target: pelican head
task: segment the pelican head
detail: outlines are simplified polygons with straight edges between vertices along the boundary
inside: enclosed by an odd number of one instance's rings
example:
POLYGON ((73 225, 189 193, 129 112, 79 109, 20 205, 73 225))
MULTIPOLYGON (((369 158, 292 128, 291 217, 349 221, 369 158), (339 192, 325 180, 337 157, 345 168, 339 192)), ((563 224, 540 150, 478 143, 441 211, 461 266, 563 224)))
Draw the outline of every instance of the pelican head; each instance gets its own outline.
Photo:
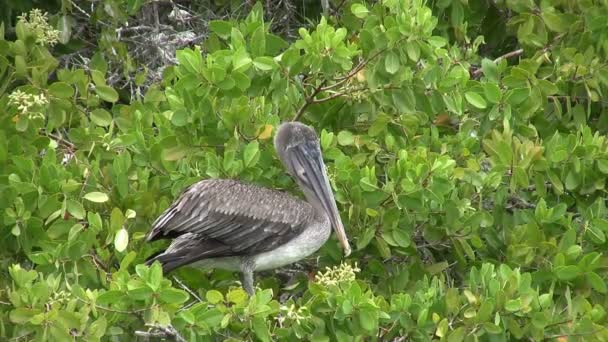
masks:
POLYGON ((327 215, 333 227, 342 246, 344 255, 348 256, 351 250, 335 201, 326 171, 321 152, 319 140, 314 130, 310 127, 298 122, 287 122, 280 125, 275 136, 274 145, 278 155, 288 172, 296 181, 304 193, 309 203, 327 215))

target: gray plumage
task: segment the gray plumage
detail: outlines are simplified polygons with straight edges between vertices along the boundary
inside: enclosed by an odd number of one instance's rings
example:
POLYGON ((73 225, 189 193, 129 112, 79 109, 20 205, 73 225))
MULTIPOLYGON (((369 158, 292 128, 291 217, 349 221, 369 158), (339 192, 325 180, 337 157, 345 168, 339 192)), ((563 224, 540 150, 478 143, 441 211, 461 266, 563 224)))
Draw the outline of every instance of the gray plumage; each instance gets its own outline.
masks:
POLYGON ((190 186, 180 196, 154 223, 146 241, 162 239, 174 239, 165 251, 147 260, 148 265, 157 260, 162 264, 165 273, 184 265, 191 264, 206 268, 221 268, 244 272, 243 284, 249 294, 253 293, 253 271, 271 269, 292 263, 313 253, 328 239, 333 224, 347 255, 350 251, 325 172, 317 136, 311 128, 299 123, 287 123, 280 126, 275 139, 275 147, 282 162, 303 190, 308 202, 296 198, 283 192, 233 180, 218 179, 204 180, 190 186))
POLYGON ((212 179, 198 182, 186 189, 174 204, 155 221, 147 240, 152 241, 162 238, 175 238, 188 234, 188 239, 177 239, 166 252, 176 251, 171 255, 165 256, 164 270, 168 272, 180 266, 206 258, 233 256, 246 256, 269 251, 285 243, 300 234, 312 223, 325 221, 324 217, 319 217, 310 204, 282 192, 240 182, 236 180, 212 179))

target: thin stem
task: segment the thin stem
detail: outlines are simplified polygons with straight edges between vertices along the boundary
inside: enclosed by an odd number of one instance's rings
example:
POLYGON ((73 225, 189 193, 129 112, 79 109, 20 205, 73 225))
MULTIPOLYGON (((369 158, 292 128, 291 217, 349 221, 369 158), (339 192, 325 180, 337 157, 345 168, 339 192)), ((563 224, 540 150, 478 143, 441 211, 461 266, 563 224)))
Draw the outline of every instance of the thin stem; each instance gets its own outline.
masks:
MULTIPOLYGON (((499 62, 503 59, 511 58, 513 57, 517 57, 523 54, 524 50, 522 49, 517 49, 519 50, 512 51, 500 56, 493 61, 495 64, 499 62)), ((475 78, 479 77, 483 73, 483 69, 479 68, 472 73, 473 78, 475 78)))
POLYGON ((93 305, 96 308, 104 311, 116 313, 125 314, 131 315, 140 313, 148 310, 151 308, 146 308, 134 310, 121 310, 113 309, 101 306, 94 304, 94 305, 89 302, 78 297, 75 298, 82 302, 89 305, 93 305))
POLYGON ((160 338, 167 337, 172 337, 175 341, 180 342, 187 342, 187 340, 183 337, 181 335, 171 324, 165 327, 157 325, 152 325, 153 331, 149 332, 139 331, 135 331, 135 335, 149 338, 152 337, 160 338))

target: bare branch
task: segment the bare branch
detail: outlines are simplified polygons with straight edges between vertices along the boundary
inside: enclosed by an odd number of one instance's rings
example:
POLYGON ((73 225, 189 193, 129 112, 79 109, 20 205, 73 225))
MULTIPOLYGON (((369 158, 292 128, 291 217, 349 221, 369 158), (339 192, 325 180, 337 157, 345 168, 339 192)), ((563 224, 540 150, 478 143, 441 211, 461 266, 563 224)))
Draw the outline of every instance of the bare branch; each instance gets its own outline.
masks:
POLYGON ((150 338, 150 337, 159 338, 171 338, 175 341, 180 342, 186 342, 187 340, 183 337, 181 335, 173 326, 169 325, 165 327, 158 325, 148 325, 153 329, 147 332, 143 331, 135 331, 135 335, 150 338))
MULTIPOLYGON (((345 83, 363 69, 367 65, 389 49, 389 46, 381 49, 365 60, 361 62, 354 68, 344 75, 335 79, 336 83, 326 86, 327 80, 324 80, 320 85, 316 87, 310 95, 306 97, 305 103, 298 111, 292 120, 293 121, 297 121, 303 113, 311 104, 324 102, 338 97, 345 94, 337 95, 335 94, 323 99, 315 100, 315 97, 321 92, 337 88, 338 87, 345 83)), ((408 38, 404 37, 395 42, 395 46, 408 38)))
MULTIPOLYGON (((179 284, 182 289, 183 289, 196 299, 196 301, 200 303, 204 301, 193 291, 188 287, 180 280, 175 276, 172 276, 173 280, 179 284)), ((187 309, 196 303, 197 302, 192 302, 178 310, 178 311, 182 311, 187 309)))
MULTIPOLYGON (((503 59, 514 58, 512 57, 517 57, 523 54, 524 50, 522 49, 517 49, 519 50, 512 51, 503 55, 498 57, 499 58, 494 59, 493 63, 497 64, 498 63, 503 59)), ((480 77, 484 70, 480 67, 472 72, 472 78, 476 78, 480 77)))
POLYGON ((307 107, 314 102, 314 97, 319 94, 322 90, 323 86, 325 85, 327 81, 325 80, 320 83, 306 99, 304 104, 298 111, 292 120, 293 121, 298 121, 301 116, 307 107))
MULTIPOLYGON (((109 312, 124 314, 130 315, 137 314, 148 310, 151 308, 146 308, 134 310, 121 310, 113 309, 105 307, 98 305, 93 305, 95 308, 101 310, 109 312)), ((85 304, 92 305, 91 303, 78 297, 74 297, 78 300, 84 303, 85 304)))

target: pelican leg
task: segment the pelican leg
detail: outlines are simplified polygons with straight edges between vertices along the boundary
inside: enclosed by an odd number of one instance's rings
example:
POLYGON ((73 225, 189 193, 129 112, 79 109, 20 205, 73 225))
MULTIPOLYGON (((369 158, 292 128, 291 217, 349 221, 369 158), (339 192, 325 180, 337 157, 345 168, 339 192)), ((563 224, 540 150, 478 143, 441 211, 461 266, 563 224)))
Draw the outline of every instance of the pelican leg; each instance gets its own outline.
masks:
POLYGON ((254 286, 254 281, 253 272, 249 270, 244 270, 242 273, 242 283, 243 287, 245 290, 249 295, 251 297, 256 294, 255 293, 254 286))
POLYGON ((241 259, 242 285, 251 298, 255 293, 254 284, 254 275, 253 277, 254 263, 252 259, 246 258, 241 259))

